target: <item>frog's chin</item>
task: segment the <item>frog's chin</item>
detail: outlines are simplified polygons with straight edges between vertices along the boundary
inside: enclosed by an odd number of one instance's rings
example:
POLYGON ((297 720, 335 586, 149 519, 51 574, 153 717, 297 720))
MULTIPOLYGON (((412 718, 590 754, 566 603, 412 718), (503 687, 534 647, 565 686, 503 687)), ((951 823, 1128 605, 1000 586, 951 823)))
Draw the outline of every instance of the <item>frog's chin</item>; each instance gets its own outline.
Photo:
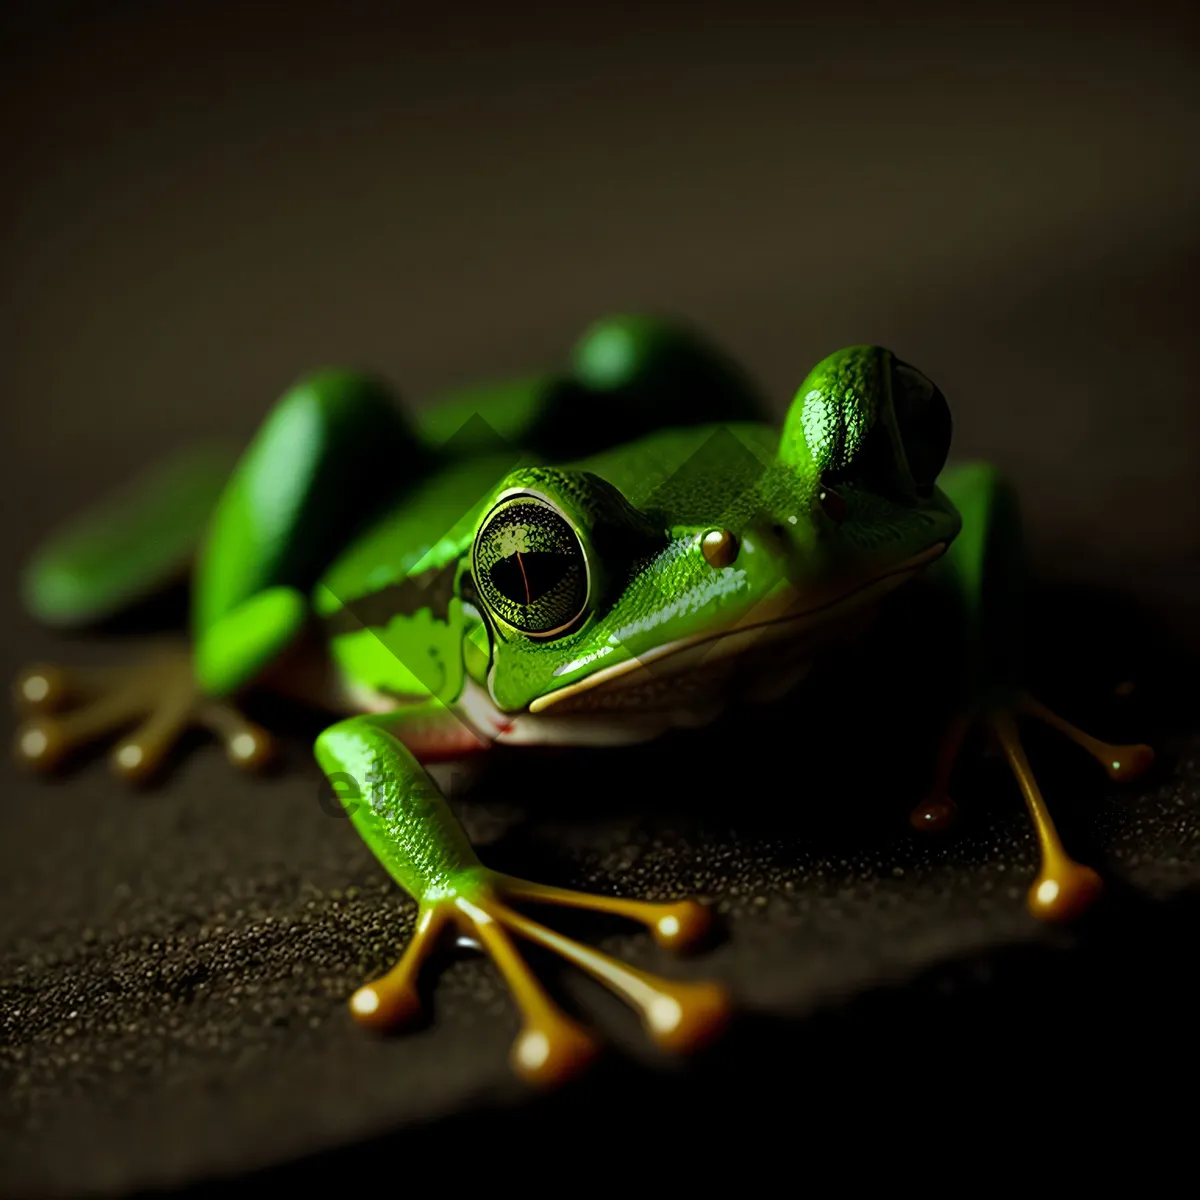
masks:
POLYGON ((543 695, 529 705, 528 713, 536 715, 552 712, 554 716, 671 712, 686 724, 701 723, 692 713, 719 711, 738 698, 759 701, 773 699, 795 685, 822 650, 852 638, 869 624, 883 599, 943 554, 946 543, 941 543, 872 575, 846 581, 820 594, 792 588, 782 589, 725 627, 662 644, 631 659, 598 670, 584 678, 543 695))

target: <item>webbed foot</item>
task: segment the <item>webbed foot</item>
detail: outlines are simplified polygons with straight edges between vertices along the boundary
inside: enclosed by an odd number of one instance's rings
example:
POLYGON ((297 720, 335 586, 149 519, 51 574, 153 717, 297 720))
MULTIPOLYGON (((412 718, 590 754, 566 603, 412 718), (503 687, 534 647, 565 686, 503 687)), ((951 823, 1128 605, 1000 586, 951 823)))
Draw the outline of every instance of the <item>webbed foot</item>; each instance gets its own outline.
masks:
MULTIPOLYGON (((1028 693, 1021 693, 1012 707, 993 710, 980 719, 999 746, 1021 790, 1035 828, 1041 857, 1041 868, 1027 894, 1027 905, 1032 914, 1043 921, 1059 923, 1074 920, 1089 908, 1104 891, 1098 872, 1072 859, 1065 850, 1024 751, 1016 718, 1019 714, 1033 717, 1083 748, 1097 760, 1113 780, 1124 782, 1137 778, 1154 764, 1154 751, 1145 744, 1114 745, 1098 740, 1065 720, 1028 693)), ((947 793, 953 766, 970 722, 959 716, 947 727, 937 756, 933 785, 923 801, 910 813, 910 821, 916 829, 936 831, 950 827, 958 810, 947 793)))
POLYGON ((151 776, 186 729, 200 725, 223 741, 230 762, 242 769, 257 769, 269 762, 275 749, 272 737, 259 726, 245 719, 229 702, 213 700, 198 690, 187 646, 163 648, 134 666, 91 669, 68 669, 43 663, 24 670, 14 683, 14 698, 18 711, 26 715, 16 734, 15 751, 18 762, 30 770, 50 771, 62 764, 74 750, 132 729, 111 751, 110 760, 113 769, 126 780, 141 781, 151 776))
POLYGON ((541 1085, 560 1084, 580 1072, 598 1055, 601 1046, 594 1036, 556 1007, 520 954, 512 938, 513 934, 553 951, 601 982, 636 1009, 648 1034, 662 1049, 681 1054, 701 1047, 719 1033, 729 1018, 732 1003, 726 990, 715 983, 668 981, 556 932, 510 907, 510 901, 525 901, 585 909, 627 917, 647 925, 660 945, 676 950, 688 949, 702 939, 709 926, 709 911, 697 902, 647 903, 547 887, 485 870, 478 882, 447 897, 421 903, 415 935, 399 963, 388 974, 356 990, 349 1005, 357 1021, 376 1028, 390 1028, 415 1017, 421 1008, 415 981, 421 966, 443 932, 452 927, 477 941, 499 969, 520 1011, 523 1026, 510 1052, 513 1069, 525 1080, 541 1085))

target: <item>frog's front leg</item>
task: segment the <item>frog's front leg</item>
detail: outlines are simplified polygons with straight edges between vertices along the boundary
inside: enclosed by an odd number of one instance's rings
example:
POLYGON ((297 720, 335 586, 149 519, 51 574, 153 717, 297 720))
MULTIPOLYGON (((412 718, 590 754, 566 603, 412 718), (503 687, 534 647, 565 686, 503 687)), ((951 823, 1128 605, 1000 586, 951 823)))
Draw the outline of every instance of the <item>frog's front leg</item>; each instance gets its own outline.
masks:
MULTIPOLYGON (((350 1000, 355 1018, 373 1027, 391 1027, 418 1013, 417 973, 442 934, 452 928, 475 939, 500 970, 520 1011, 523 1027, 512 1049, 512 1066, 523 1078, 540 1083, 561 1082, 583 1068, 598 1052, 597 1040, 555 1006, 517 950, 513 935, 550 949, 605 984, 638 1010, 647 1032, 663 1048, 680 1053, 702 1045, 724 1025, 730 1010, 726 990, 713 983, 668 982, 551 930, 512 907, 522 901, 583 908, 627 917, 648 925, 659 944, 680 950, 697 942, 708 926, 708 910, 694 901, 650 903, 580 893, 523 881, 488 869, 479 860, 440 792, 401 740, 413 715, 400 712, 351 718, 329 728, 316 740, 315 753, 362 837, 396 881, 418 902, 416 934, 398 964, 386 975, 360 988, 350 1000)), ((416 720, 427 724, 430 718, 423 705, 416 720)), ((442 709, 447 722, 458 719, 442 709)))
POLYGON ((1032 914, 1046 921, 1067 921, 1085 911, 1103 890, 1100 876, 1091 868, 1075 861, 1065 850, 1021 742, 1018 719, 1031 716, 1085 749, 1115 781, 1137 778, 1154 763, 1153 750, 1142 744, 1112 745, 1088 735, 1038 701, 1023 687, 1024 559, 1019 511, 1012 488, 992 466, 972 463, 949 470, 938 482, 963 516, 962 533, 931 573, 951 615, 956 643, 952 655, 956 702, 939 747, 931 790, 910 816, 914 826, 925 831, 946 828, 956 813, 948 792, 952 770, 965 734, 975 724, 982 726, 1003 754, 1015 778, 1033 820, 1041 855, 1041 868, 1027 895, 1032 914))

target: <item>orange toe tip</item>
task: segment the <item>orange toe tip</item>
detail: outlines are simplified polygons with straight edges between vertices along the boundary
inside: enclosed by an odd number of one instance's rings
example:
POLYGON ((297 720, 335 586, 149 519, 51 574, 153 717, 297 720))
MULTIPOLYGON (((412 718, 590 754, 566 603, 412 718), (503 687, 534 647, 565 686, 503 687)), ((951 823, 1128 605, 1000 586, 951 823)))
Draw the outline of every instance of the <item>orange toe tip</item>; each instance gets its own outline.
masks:
POLYGON ((35 718, 22 724, 16 732, 14 751, 18 764, 28 769, 39 771, 51 770, 60 763, 69 747, 67 739, 59 725, 51 720, 35 718))
POLYGON ((726 988, 716 983, 698 983, 671 986, 650 1003, 644 1015, 645 1024, 650 1035, 661 1048, 675 1054, 693 1053, 714 1041, 725 1031, 733 1015, 732 997, 726 988))
POLYGON ((415 1019, 421 1013, 421 1003, 415 987, 411 985, 400 987, 385 988, 379 984, 367 984, 357 990, 349 1000, 349 1007, 354 1020, 364 1027, 380 1031, 397 1028, 415 1019))
POLYGON ((520 1078, 535 1086, 549 1088, 562 1085, 585 1071, 600 1054, 600 1045, 592 1036, 575 1024, 564 1021, 549 1025, 531 1026, 524 1029, 513 1044, 510 1057, 513 1069, 520 1078))
POLYGON ((46 664, 35 664, 21 671, 13 682, 13 699, 19 710, 33 712, 43 711, 54 707, 66 692, 65 680, 60 669, 46 664))
POLYGON ((1030 912, 1040 920, 1052 923, 1066 923, 1077 919, 1099 899, 1104 889, 1100 876, 1090 868, 1073 863, 1069 869, 1059 871, 1052 875, 1042 874, 1029 889, 1027 901, 1030 912))
POLYGON ((276 756, 276 745, 274 739, 261 730, 248 730, 237 734, 230 738, 226 747, 226 756, 231 765, 241 770, 256 771, 265 769, 272 764, 276 756))
POLYGON ((131 741, 120 744, 114 748, 109 757, 110 767, 117 777, 127 782, 134 783, 146 780, 151 776, 159 764, 159 756, 149 752, 147 748, 136 742, 131 741))
POLYGON ((958 821, 958 806, 948 798, 930 801, 922 804, 910 812, 910 824, 918 831, 928 833, 942 832, 952 828, 958 821))
POLYGON ((1114 747, 1114 757, 1104 765, 1111 778, 1119 782, 1126 782, 1137 778, 1150 769, 1155 761, 1155 754, 1150 746, 1141 744, 1114 747))
POLYGON ((678 952, 688 950, 702 941, 711 929, 713 918, 711 909, 695 900, 686 900, 670 906, 661 914, 651 927, 654 938, 660 946, 678 952))

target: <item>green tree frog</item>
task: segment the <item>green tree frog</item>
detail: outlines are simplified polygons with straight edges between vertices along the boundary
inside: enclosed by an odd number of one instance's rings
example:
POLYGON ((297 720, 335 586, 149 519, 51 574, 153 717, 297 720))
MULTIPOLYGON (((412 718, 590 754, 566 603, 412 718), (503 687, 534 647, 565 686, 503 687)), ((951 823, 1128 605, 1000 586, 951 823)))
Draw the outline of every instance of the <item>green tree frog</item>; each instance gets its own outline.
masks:
POLYGON ((185 454, 50 540, 24 572, 25 599, 36 617, 67 627, 106 617, 191 567, 191 645, 140 664, 87 673, 39 664, 18 679, 17 755, 29 768, 52 769, 74 746, 112 734, 114 769, 131 780, 151 775, 189 724, 213 731, 237 767, 256 768, 270 756, 270 736, 238 711, 237 699, 250 685, 280 688, 343 714, 316 739, 315 755, 366 844, 419 907, 414 936, 397 966, 350 997, 352 1014, 369 1027, 396 1026, 417 1014, 420 963, 450 930, 474 939, 498 966, 522 1015, 511 1061, 521 1076, 548 1084, 572 1076, 598 1052, 596 1038, 555 1006, 518 951, 516 938, 549 948, 613 989, 638 1010, 648 1034, 667 1050, 690 1051, 726 1023, 731 999, 719 984, 663 980, 560 934, 524 913, 526 903, 598 910, 643 922, 663 946, 683 950, 704 934, 708 909, 689 898, 667 903, 588 895, 508 876, 482 864, 426 767, 502 745, 623 745, 710 721, 741 698, 786 693, 820 655, 858 633, 893 592, 924 572, 953 600, 957 692, 929 792, 911 818, 920 827, 944 825, 951 811, 946 783, 965 730, 986 724, 1010 764, 1036 826, 1043 862, 1028 902, 1040 918, 1070 919, 1100 892, 1099 876, 1066 855, 1019 742, 1017 714, 1043 720, 1096 755, 1115 778, 1132 777, 1152 760, 1147 746, 1105 746, 1077 730, 1022 690, 1019 663, 1021 533, 1012 491, 997 471, 980 463, 945 469, 952 423, 944 396, 924 374, 881 346, 849 346, 818 362, 801 384, 779 430, 753 384, 729 359, 689 328, 648 316, 611 316, 589 328, 559 372, 465 391, 408 418, 379 380, 345 370, 312 374, 286 392, 236 465, 209 453, 185 454))

